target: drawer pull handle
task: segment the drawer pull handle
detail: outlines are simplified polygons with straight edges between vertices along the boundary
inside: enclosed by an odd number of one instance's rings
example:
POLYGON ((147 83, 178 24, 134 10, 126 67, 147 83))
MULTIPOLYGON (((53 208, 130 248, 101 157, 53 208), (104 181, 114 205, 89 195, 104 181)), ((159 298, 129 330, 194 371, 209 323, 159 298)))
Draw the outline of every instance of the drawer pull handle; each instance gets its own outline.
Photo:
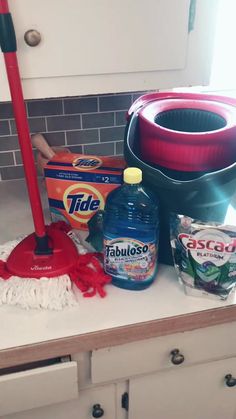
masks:
POLYGON ((24 39, 27 45, 33 47, 38 46, 41 41, 41 34, 37 30, 31 29, 27 31, 26 31, 24 35, 24 39))
POLYGON ((95 404, 93 407, 93 409, 92 414, 93 418, 99 418, 103 416, 104 415, 104 411, 101 407, 100 404, 95 404))
POLYGON ((232 375, 231 374, 227 374, 225 377, 225 381, 227 386, 229 387, 233 387, 236 386, 236 379, 232 377, 232 375))
POLYGON ((183 363, 184 361, 184 355, 180 353, 179 349, 176 349, 172 350, 170 354, 171 356, 171 362, 175 365, 179 365, 183 363))

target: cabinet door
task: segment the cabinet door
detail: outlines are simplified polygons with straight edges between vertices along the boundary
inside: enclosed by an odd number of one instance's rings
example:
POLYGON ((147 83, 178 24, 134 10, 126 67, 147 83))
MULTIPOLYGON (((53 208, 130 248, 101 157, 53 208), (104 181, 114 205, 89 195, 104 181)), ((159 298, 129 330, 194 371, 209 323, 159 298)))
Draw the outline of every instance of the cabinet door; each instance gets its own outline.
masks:
POLYGON ((225 374, 231 374, 236 377, 236 358, 232 358, 219 361, 193 366, 195 367, 176 367, 176 369, 144 376, 130 380, 129 395, 129 419, 141 419, 145 418, 168 419, 235 419, 236 405, 236 387, 227 387, 225 380, 225 374))
MULTIPOLYGON (((210 69, 216 5, 218 0, 214 0, 214 8, 212 8, 212 0, 198 0, 196 4, 196 15, 194 11, 194 0, 74 0, 9 0, 10 9, 12 14, 17 38, 19 60, 25 98, 33 98, 142 90, 198 84, 205 83, 210 73, 210 69), (41 42, 32 48, 25 43, 24 34, 31 29, 36 29, 41 35, 41 42), (189 16, 196 16, 193 24, 189 26, 189 16)), ((8 87, 6 82, 2 56, 0 54, 0 100, 9 99, 8 87)))
MULTIPOLYGON (((82 390, 79 394, 78 399, 69 402, 57 404, 49 406, 22 412, 2 417, 2 419, 93 419, 93 406, 99 403, 104 412, 102 419, 116 419, 116 385, 110 385, 108 386, 103 386, 86 390, 82 390)), ((14 395, 12 395, 13 399, 14 395)))
POLYGON ((183 68, 185 64, 188 33, 189 0, 145 0, 121 0, 117 1, 113 0, 22 0, 18 2, 14 0, 10 0, 10 5, 15 24, 19 50, 19 59, 23 78, 52 77, 95 74, 165 70, 183 68), (24 33, 31 28, 37 29, 41 33, 42 41, 36 48, 29 47, 24 40, 24 33))

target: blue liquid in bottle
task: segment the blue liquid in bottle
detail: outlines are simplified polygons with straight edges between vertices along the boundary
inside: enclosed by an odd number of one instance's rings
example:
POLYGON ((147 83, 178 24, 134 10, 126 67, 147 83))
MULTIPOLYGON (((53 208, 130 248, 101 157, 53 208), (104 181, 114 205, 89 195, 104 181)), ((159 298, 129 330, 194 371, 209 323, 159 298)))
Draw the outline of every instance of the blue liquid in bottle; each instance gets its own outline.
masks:
POLYGON ((152 193, 142 186, 142 173, 140 169, 134 168, 129 168, 124 171, 124 184, 110 193, 107 197, 104 214, 104 268, 106 272, 112 276, 112 283, 121 288, 136 290, 141 290, 146 288, 152 283, 155 278, 157 268, 158 226, 158 202, 156 198, 152 193))

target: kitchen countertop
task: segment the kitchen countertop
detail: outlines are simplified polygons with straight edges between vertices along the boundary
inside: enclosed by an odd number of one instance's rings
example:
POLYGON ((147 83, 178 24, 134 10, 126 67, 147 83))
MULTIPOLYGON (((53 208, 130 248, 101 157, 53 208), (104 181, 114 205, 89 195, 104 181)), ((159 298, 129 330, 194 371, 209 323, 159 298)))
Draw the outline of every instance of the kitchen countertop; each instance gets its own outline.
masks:
MULTIPOLYGON (((161 265, 156 280, 151 287, 143 291, 137 292, 122 290, 111 285, 107 285, 107 297, 103 299, 97 296, 90 299, 85 298, 78 292, 78 306, 71 308, 66 308, 62 311, 32 310, 27 311, 17 307, 7 306, 0 306, 1 337, 0 342, 0 367, 46 358, 129 342, 146 338, 190 330, 236 320, 236 297, 232 296, 230 300, 224 302, 201 298, 186 296, 180 284, 172 267, 161 265)), ((32 232, 32 222, 25 184, 23 180, 0 182, 0 243, 13 239, 22 234, 32 232)), ((46 220, 49 221, 49 214, 43 181, 39 180, 46 220)))

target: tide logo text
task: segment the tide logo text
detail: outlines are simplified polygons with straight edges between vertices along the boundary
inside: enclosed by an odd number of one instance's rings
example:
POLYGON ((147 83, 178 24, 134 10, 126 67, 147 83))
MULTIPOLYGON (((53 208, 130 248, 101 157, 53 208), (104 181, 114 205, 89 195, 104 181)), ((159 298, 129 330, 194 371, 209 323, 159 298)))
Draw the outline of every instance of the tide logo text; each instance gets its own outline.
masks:
POLYGON ((80 193, 82 194, 71 194, 67 195, 67 199, 70 201, 69 203, 69 207, 68 211, 70 215, 76 212, 94 211, 98 210, 98 209, 100 205, 100 200, 98 199, 93 199, 93 195, 89 195, 80 193))
POLYGON ((88 158, 76 158, 72 163, 74 168, 79 170, 86 171, 94 170, 98 168, 102 165, 102 160, 98 158, 95 158, 92 156, 88 158))

